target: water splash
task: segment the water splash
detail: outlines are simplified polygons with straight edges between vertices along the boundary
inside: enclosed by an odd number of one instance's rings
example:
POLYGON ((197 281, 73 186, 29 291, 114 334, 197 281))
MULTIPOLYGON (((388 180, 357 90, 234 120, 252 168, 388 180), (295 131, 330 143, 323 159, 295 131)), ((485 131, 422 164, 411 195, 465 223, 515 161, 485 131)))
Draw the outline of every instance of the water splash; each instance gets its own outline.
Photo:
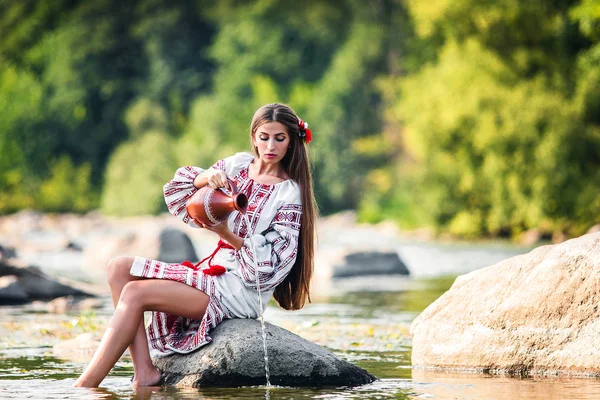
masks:
POLYGON ((270 399, 270 395, 269 388, 271 387, 270 380, 269 363, 267 347, 266 336, 266 331, 264 321, 263 305, 261 293, 259 274, 258 272, 257 255, 256 247, 250 229, 251 226, 248 218, 246 214, 242 214, 246 224, 248 233, 247 236, 251 243, 254 256, 254 264, 256 280, 256 286, 258 294, 259 309, 259 313, 262 331, 264 354, 265 366, 266 384, 267 390, 266 395, 266 399, 270 399))

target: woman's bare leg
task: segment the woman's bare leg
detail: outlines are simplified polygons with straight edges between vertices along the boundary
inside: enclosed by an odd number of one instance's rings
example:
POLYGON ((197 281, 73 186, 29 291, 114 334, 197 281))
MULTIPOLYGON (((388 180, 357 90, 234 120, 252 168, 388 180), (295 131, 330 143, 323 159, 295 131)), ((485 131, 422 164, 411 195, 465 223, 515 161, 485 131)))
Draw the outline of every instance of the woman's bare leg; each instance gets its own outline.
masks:
MULTIPOLYGON (((148 343, 144 325, 143 314, 142 316, 139 328, 129 348, 134 367, 134 378, 132 383, 134 387, 156 385, 160 380, 160 373, 152 363, 148 348, 148 343)), ((118 257, 110 261, 108 268, 108 280, 110 287, 113 303, 116 309, 123 287, 128 283, 137 280, 145 279, 130 275, 130 269, 134 260, 134 257, 118 257)))
POLYGON ((209 302, 209 297, 204 293, 185 284, 173 281, 149 279, 129 282, 123 288, 114 314, 95 354, 84 372, 74 386, 97 387, 109 372, 128 346, 132 343, 139 331, 140 323, 144 311, 159 311, 194 319, 202 319, 209 302))

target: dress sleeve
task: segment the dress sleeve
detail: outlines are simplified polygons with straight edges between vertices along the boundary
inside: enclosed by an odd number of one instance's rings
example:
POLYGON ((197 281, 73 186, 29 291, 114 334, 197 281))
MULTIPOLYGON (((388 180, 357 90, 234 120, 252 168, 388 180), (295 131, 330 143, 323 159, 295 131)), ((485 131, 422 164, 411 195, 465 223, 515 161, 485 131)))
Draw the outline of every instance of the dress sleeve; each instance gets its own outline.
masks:
MULTIPOLYGON (((188 199, 199 190, 193 184, 195 177, 206 170, 205 169, 190 166, 186 166, 178 169, 172 179, 164 185, 163 190, 165 201, 169 212, 191 227, 198 228, 198 226, 188 214, 186 210, 186 204, 188 199)), ((225 171, 226 165, 226 160, 218 160, 211 168, 225 171)))
POLYGON ((285 204, 279 208, 268 229, 260 234, 253 235, 254 246, 249 238, 244 239, 244 243, 241 249, 235 252, 240 266, 240 274, 243 281, 247 286, 256 287, 257 276, 258 274, 261 290, 270 290, 283 281, 290 271, 294 264, 298 253, 299 235, 301 223, 302 211, 299 190, 296 198, 291 202, 285 204))

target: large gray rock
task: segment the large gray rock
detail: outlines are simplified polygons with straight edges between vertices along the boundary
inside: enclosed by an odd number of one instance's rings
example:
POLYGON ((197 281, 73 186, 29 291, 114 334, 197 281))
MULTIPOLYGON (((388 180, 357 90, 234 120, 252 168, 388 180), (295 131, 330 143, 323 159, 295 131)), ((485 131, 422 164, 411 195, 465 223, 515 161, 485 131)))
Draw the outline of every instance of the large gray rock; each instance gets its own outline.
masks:
POLYGON ((341 278, 370 275, 409 275, 409 271, 396 252, 392 251, 366 251, 347 254, 344 259, 344 264, 334 265, 332 278, 341 278))
POLYGON ((161 230, 159 237, 160 244, 158 260, 169 263, 178 263, 187 260, 193 262, 197 262, 198 258, 191 240, 185 233, 177 229, 169 228, 161 230))
POLYGON ((0 262, 0 276, 15 275, 18 279, 19 285, 26 294, 29 300, 46 300, 64 296, 94 296, 94 294, 85 289, 77 287, 80 286, 85 286, 85 284, 72 281, 66 278, 51 276, 43 272, 38 268, 34 266, 26 266, 26 267, 11 265, 0 262))
POLYGON ((526 254, 510 258, 494 265, 458 277, 452 287, 419 315, 414 321, 411 328, 413 336, 412 363, 414 368, 440 369, 527 374, 552 374, 580 376, 600 376, 600 233, 593 233, 555 245, 542 246, 526 254))
POLYGON ((91 296, 93 295, 77 288, 75 282, 67 282, 63 278, 53 277, 46 274, 36 267, 32 266, 23 270, 20 276, 20 283, 30 299, 51 299, 64 296, 91 296))
MULTIPOLYGON (((180 387, 234 387, 265 384, 265 364, 260 321, 247 319, 232 319, 223 321, 211 334, 213 342, 190 354, 155 358, 153 363, 162 371, 166 385, 174 385, 180 387)), ((377 378, 366 371, 340 358, 318 345, 308 341, 282 328, 266 323, 270 376, 270 382, 275 385, 301 387, 355 386, 372 382, 377 378)))

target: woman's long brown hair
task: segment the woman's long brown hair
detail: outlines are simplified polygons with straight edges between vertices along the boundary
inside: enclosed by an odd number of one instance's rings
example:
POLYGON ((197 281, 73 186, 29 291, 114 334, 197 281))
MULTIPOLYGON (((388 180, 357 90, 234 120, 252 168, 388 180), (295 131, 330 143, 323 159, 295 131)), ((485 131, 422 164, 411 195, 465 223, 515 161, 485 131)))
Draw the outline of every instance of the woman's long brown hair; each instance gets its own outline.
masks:
MULTIPOLYGON (((286 173, 300 186, 302 205, 302 215, 297 257, 295 263, 287 277, 275 288, 274 297, 281 307, 288 310, 296 310, 302 308, 307 299, 310 303, 310 282, 313 274, 316 209, 316 204, 314 197, 312 179, 306 145, 299 135, 299 119, 295 112, 287 105, 276 103, 265 105, 257 110, 252 119, 250 135, 251 139, 260 125, 270 122, 278 122, 286 126, 290 140, 290 147, 281 162, 286 173)), ((253 146, 254 155, 258 156, 258 150, 253 146)))

